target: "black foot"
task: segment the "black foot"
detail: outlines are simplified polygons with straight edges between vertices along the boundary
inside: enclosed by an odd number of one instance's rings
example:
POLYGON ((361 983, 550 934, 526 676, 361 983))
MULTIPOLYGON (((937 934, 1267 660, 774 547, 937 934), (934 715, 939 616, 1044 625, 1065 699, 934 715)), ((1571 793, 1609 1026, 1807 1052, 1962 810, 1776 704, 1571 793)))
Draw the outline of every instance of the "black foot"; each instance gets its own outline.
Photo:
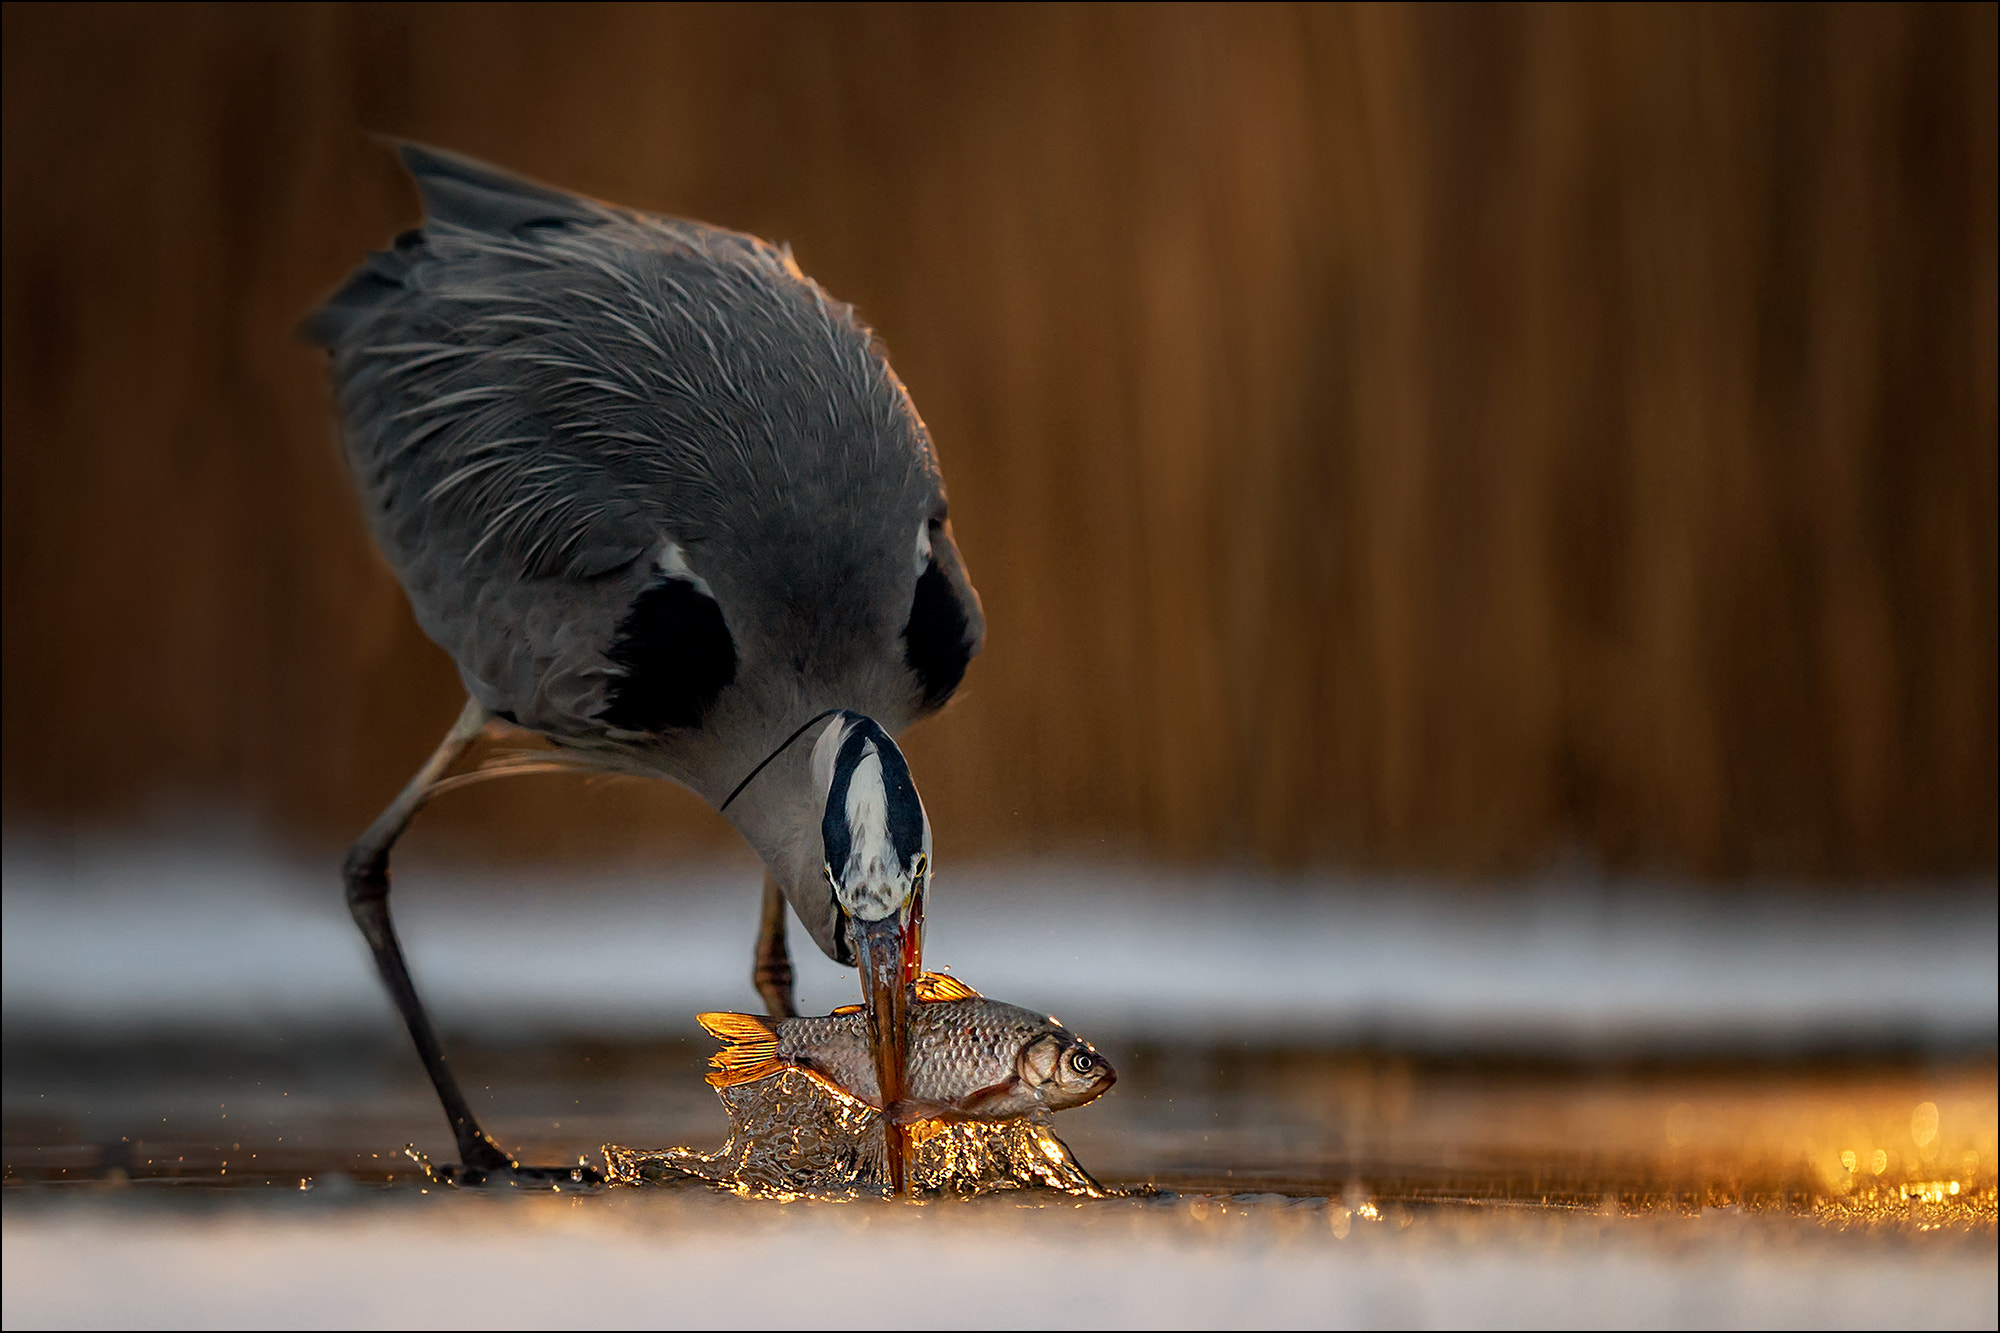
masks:
POLYGON ((538 1190, 589 1190, 603 1187, 606 1182, 603 1173, 586 1165, 541 1167, 524 1165, 514 1161, 490 1146, 489 1140, 485 1150, 468 1154, 481 1160, 476 1164, 434 1164, 412 1145, 406 1146, 404 1153, 418 1163, 429 1179, 436 1183, 457 1188, 520 1188, 538 1190))
POLYGON ((505 1187, 541 1190, 578 1190, 600 1188, 606 1183, 603 1174, 594 1168, 581 1165, 566 1167, 536 1167, 516 1163, 499 1169, 489 1169, 449 1164, 431 1169, 432 1178, 442 1184, 463 1188, 484 1188, 505 1187))

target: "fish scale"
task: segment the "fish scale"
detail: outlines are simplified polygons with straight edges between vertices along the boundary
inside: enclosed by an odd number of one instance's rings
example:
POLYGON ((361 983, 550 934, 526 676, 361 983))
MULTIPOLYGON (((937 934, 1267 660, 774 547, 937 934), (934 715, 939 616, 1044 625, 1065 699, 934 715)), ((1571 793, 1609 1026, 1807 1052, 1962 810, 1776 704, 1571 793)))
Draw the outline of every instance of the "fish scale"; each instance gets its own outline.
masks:
MULTIPOLYGON (((1058 1025, 1047 1015, 983 998, 921 1004, 911 1014, 912 1061, 908 1072, 910 1095, 921 1100, 947 1100, 954 1094, 1003 1082, 1014 1073, 1015 1057, 1029 1039, 1058 1025)), ((865 1014, 858 1011, 782 1021, 778 1026, 778 1056, 817 1070, 857 1097, 875 1103, 877 1090, 865 1014)))
MULTIPOLYGON (((1047 1015, 985 997, 949 977, 925 973, 912 988, 907 1092, 898 1117, 997 1120, 1082 1104, 1102 1094, 1116 1075, 1094 1048, 1047 1015)), ((711 1084, 727 1087, 764 1078, 788 1068, 806 1071, 871 1106, 881 1105, 866 1015, 857 1005, 824 1016, 774 1020, 749 1015, 716 1013, 699 1015, 702 1024, 727 1044, 712 1060, 711 1084)))

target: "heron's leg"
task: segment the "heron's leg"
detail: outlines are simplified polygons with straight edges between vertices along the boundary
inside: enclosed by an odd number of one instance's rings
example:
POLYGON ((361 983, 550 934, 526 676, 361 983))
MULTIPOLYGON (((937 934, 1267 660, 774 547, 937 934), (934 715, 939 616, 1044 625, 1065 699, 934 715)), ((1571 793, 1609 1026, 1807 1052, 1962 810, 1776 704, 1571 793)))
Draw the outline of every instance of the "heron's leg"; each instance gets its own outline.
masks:
POLYGON ((787 945, 786 902, 776 881, 767 873, 765 877, 762 910, 753 971, 753 982, 771 1018, 782 1019, 796 1017, 793 995, 794 976, 787 945))
POLYGON ((368 943, 382 979, 405 1022, 451 1126, 463 1167, 447 1177, 463 1183, 483 1183, 490 1174, 518 1178, 586 1180, 580 1168, 535 1169, 519 1167, 480 1127, 448 1065, 436 1032, 417 994, 391 919, 388 903, 389 885, 388 862, 391 848, 426 801, 432 785, 476 737, 491 715, 471 699, 438 747, 399 794, 349 850, 343 871, 349 909, 368 943))

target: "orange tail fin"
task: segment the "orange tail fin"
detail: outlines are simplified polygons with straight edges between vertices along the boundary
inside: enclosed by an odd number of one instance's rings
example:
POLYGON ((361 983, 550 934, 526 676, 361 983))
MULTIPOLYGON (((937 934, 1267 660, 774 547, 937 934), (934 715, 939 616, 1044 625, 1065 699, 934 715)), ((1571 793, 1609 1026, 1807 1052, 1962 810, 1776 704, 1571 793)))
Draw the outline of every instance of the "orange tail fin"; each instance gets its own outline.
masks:
POLYGON ((786 1067, 777 1056, 777 1034, 768 1020, 745 1014, 716 1012, 697 1014, 697 1021, 711 1034, 724 1042, 723 1049, 709 1059, 713 1070, 704 1077, 711 1086, 725 1088, 768 1077, 786 1067))

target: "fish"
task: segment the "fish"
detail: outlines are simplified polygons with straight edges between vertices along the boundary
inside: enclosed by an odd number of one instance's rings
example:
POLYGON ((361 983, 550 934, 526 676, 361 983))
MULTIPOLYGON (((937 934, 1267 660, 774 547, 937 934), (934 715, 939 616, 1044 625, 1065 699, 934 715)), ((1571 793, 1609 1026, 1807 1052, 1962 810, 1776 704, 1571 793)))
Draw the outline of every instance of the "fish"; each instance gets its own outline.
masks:
MULTIPOLYGON (((924 1120, 997 1122, 1081 1106, 1101 1096, 1117 1080, 1114 1068, 1095 1048, 1050 1016, 985 997, 961 981, 943 974, 923 973, 911 987, 906 1097, 886 1111, 898 1125, 924 1120)), ((882 1110, 864 1010, 851 1004, 824 1016, 780 1019, 737 1013, 702 1013, 696 1019, 725 1045, 711 1060, 707 1083, 720 1089, 764 1079, 786 1069, 797 1069, 877 1110, 882 1110)))

